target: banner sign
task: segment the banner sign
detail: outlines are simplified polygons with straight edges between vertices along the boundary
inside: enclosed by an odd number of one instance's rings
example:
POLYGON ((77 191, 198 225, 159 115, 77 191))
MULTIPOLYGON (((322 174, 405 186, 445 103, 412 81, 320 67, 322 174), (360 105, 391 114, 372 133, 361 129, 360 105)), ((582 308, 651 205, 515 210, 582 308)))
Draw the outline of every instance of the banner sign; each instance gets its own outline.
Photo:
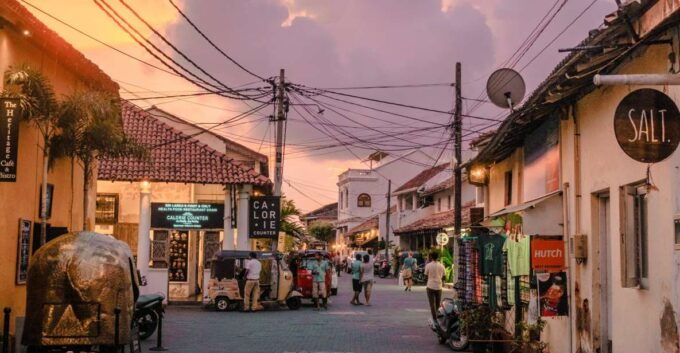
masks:
POLYGON ((275 239, 279 236, 280 220, 280 197, 276 196, 261 196, 257 197, 251 197, 249 201, 249 238, 266 238, 275 239))
POLYGON ((224 226, 224 204, 198 204, 176 203, 151 203, 151 227, 165 229, 222 229, 224 226))
POLYGON ((18 248, 17 261, 16 284, 25 284, 27 279, 27 275, 29 264, 31 230, 32 222, 29 220, 22 220, 19 221, 19 227, 18 248))
POLYGON ((560 240, 551 240, 531 239, 531 265, 533 270, 556 271, 560 271, 565 268, 564 242, 560 240))
POLYGON ((16 178, 18 157, 19 123, 19 119, 21 115, 20 105, 18 99, 5 99, 0 99, 0 182, 15 182, 16 178))
POLYGON ((631 158, 642 163, 654 163, 662 161, 671 155, 677 148, 680 141, 680 111, 672 99, 664 93, 654 89, 639 89, 628 94, 619 104, 615 112, 614 121, 614 129, 617 141, 622 150, 631 158))
POLYGON ((569 311, 568 306, 567 277, 566 272, 559 272, 557 273, 547 273, 537 274, 538 284, 538 289, 540 304, 540 316, 544 317, 567 316, 569 311))

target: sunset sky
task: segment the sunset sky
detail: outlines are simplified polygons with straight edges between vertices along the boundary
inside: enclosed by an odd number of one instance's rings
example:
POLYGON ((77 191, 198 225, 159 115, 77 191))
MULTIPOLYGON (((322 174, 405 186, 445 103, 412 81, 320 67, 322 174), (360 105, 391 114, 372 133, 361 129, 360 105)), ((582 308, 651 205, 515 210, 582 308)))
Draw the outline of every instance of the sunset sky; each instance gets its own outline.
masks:
MULTIPOLYGON (((489 74, 515 52, 543 16, 557 3, 552 0, 175 0, 192 20, 227 53, 247 68, 265 77, 277 75, 280 68, 285 68, 288 80, 312 87, 335 87, 416 84, 453 82, 455 61, 461 61, 463 66, 463 96, 479 98, 489 74)), ((284 193, 295 200, 302 209, 307 211, 337 200, 336 183, 338 174, 350 167, 367 167, 343 146, 331 153, 311 153, 297 149, 300 144, 326 144, 335 142, 303 122, 292 109, 289 115, 287 157, 283 177, 306 194, 301 194, 284 183, 284 193)), ((84 36, 25 5, 40 19, 76 47, 121 85, 121 97, 128 98, 195 92, 201 90, 187 81, 130 59, 84 36)), ((603 22, 603 16, 615 10, 614 0, 598 0, 562 34, 557 36, 591 4, 591 0, 569 0, 515 67, 525 77, 529 93, 564 56, 557 49, 576 45, 603 22)), ((130 5, 202 67, 233 88, 256 80, 219 55, 183 20, 167 0, 128 0, 130 5)), ((105 16, 92 0, 28 0, 34 5, 110 45, 156 65, 162 66, 105 16)), ((144 108, 155 105, 193 122, 220 122, 250 109, 242 103, 215 96, 135 101, 144 108)), ((447 111, 453 108, 453 87, 438 86, 421 88, 362 90, 349 93, 447 111)), ((269 123, 265 117, 273 111, 268 107, 261 115, 249 118, 249 123, 225 127, 215 131, 272 157, 269 123)), ((501 110, 485 104, 474 110, 475 101, 465 101, 464 110, 483 117, 504 117, 501 110)), ((445 123, 449 117, 441 114, 387 107, 392 110, 430 121, 445 123)), ((107 0, 156 43, 160 42, 116 0, 107 0)), ((485 122, 467 118, 464 127, 478 130, 485 122)), ((363 157, 369 154, 369 150, 350 146, 352 153, 363 157)), ((326 112, 326 118, 340 124, 350 124, 326 112)), ((386 126, 357 115, 356 120, 369 124, 386 126)), ((436 131, 431 140, 442 139, 442 131, 436 131)), ((436 156, 441 147, 429 149, 436 156)), ((367 132, 351 130, 367 137, 367 132)), ((383 119, 399 119, 392 116, 382 116, 383 119)), ((410 121, 394 121, 403 124, 410 121)))

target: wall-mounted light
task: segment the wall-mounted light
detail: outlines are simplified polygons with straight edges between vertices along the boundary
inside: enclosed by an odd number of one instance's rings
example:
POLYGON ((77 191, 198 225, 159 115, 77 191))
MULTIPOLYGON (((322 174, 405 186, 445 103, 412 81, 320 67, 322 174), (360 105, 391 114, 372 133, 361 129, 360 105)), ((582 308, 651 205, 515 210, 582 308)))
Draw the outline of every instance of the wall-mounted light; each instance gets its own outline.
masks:
POLYGON ((145 193, 149 193, 151 188, 151 184, 149 181, 145 180, 144 180, 140 182, 140 184, 141 192, 145 193))
POLYGON ((467 168, 468 175, 468 179, 469 183, 474 185, 481 186, 486 185, 488 181, 488 169, 485 165, 475 164, 467 168))
POLYGON ((23 35, 27 37, 30 37, 31 36, 31 32, 27 29, 24 29, 22 32, 23 35))

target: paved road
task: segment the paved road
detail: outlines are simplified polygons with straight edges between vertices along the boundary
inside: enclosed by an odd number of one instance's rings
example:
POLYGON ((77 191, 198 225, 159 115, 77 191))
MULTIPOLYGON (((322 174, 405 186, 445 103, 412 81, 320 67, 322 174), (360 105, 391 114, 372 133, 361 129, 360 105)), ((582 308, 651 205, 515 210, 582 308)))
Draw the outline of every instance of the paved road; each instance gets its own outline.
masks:
MULTIPOLYGON (((198 352, 202 353, 223 352, 271 352, 275 353, 296 352, 396 352, 400 353, 419 352, 451 352, 447 347, 439 345, 427 325, 429 314, 424 287, 414 288, 413 292, 405 292, 397 286, 395 279, 378 279, 373 291, 373 306, 354 306, 349 304, 351 297, 351 284, 347 275, 340 277, 339 295, 333 297, 328 311, 315 312, 309 304, 298 311, 284 309, 253 313, 207 311, 198 307, 169 307, 164 324, 164 345, 171 352, 198 352)), ((155 341, 155 335, 144 343, 144 353, 155 341)))

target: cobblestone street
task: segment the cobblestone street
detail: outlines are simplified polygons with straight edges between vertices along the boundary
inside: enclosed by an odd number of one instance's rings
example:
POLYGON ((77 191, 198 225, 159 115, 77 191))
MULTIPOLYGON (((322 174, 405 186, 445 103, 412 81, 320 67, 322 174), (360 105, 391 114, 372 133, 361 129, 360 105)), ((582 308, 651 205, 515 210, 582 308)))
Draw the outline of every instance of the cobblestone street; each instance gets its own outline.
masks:
MULTIPOLYGON (((412 292, 406 293, 396 285, 396 279, 378 279, 373 291, 372 306, 354 306, 349 304, 351 297, 351 284, 348 276, 343 274, 340 280, 338 296, 334 296, 327 311, 316 312, 310 304, 306 305, 297 312, 286 309, 265 311, 256 313, 224 312, 207 311, 199 307, 185 307, 169 306, 164 323, 164 346, 171 352, 282 352, 451 352, 446 346, 440 346, 427 324, 429 314, 424 287, 415 287, 412 292)), ((144 342, 144 352, 155 344, 155 335, 144 342)))

